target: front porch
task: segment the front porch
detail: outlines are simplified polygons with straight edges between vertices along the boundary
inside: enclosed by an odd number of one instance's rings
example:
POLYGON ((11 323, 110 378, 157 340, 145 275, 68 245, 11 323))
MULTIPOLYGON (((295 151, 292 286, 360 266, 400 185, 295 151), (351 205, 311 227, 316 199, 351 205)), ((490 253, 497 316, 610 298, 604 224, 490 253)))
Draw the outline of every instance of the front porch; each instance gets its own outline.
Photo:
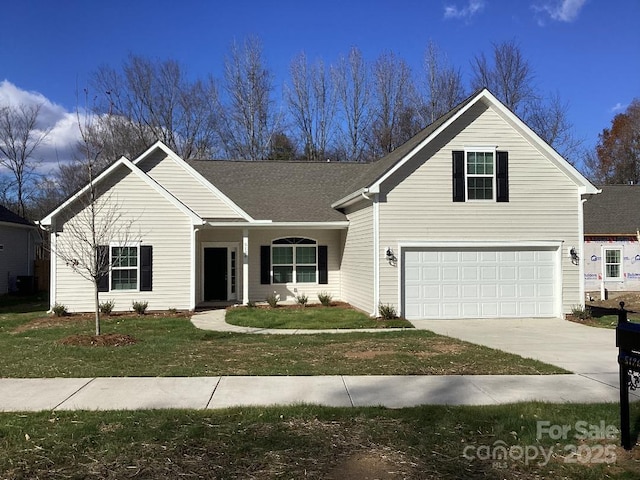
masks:
POLYGON ((282 302, 293 302, 297 295, 307 295, 310 299, 316 298, 318 293, 325 292, 337 300, 341 299, 340 265, 345 235, 344 225, 334 228, 279 228, 271 226, 252 227, 209 224, 194 231, 193 259, 194 263, 192 303, 196 309, 223 308, 230 305, 264 301, 269 294, 277 294, 282 302))

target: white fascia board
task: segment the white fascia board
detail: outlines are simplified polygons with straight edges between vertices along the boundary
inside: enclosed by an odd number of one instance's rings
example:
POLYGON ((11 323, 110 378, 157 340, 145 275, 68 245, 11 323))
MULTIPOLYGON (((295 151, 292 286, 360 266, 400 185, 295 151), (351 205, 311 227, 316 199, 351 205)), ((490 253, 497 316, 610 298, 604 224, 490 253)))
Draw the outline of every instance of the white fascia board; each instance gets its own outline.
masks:
POLYGON ((362 188, 354 192, 331 204, 331 208, 337 209, 335 208, 345 207, 358 201, 362 194, 368 193, 369 190, 366 188, 362 188))
POLYGON ((596 194, 601 192, 572 165, 536 133, 523 121, 511 111, 488 90, 482 90, 480 96, 486 99, 504 115, 511 123, 515 125, 539 147, 556 165, 566 175, 578 186, 581 194, 596 194))
MULTIPOLYGON (((255 229, 256 228, 295 228, 315 230, 341 230, 349 227, 349 222, 345 220, 346 221, 328 222, 253 222, 248 224, 236 222, 233 226, 230 222, 224 226, 231 226, 255 229)), ((218 223, 210 223, 210 225, 218 227, 222 225, 218 223)))
POLYGON ((520 248, 558 248, 563 244, 563 240, 547 240, 531 241, 527 240, 517 241, 449 241, 444 240, 440 241, 404 241, 398 242, 399 248, 444 248, 448 249, 457 248, 511 248, 515 247, 520 248))
POLYGON ((211 192, 217 196, 231 209, 241 217, 248 221, 253 221, 253 218, 210 182, 189 165, 178 155, 174 152, 161 141, 158 141, 136 159, 132 162, 136 165, 152 153, 157 149, 161 150, 166 154, 177 164, 211 192))
POLYGON ((247 228, 253 229, 260 228, 289 228, 312 229, 346 229, 349 225, 349 221, 317 222, 282 222, 260 221, 255 221, 250 223, 238 222, 206 222, 208 226, 216 227, 247 228))
MULTIPOLYGON (((75 194, 70 197, 47 216, 39 222, 41 225, 50 226, 53 218, 68 206, 74 202, 80 197, 85 194, 90 187, 91 184, 89 183, 75 194)), ((103 179, 108 176, 128 159, 123 156, 106 169, 97 177, 93 181, 94 185, 99 183, 103 179)))

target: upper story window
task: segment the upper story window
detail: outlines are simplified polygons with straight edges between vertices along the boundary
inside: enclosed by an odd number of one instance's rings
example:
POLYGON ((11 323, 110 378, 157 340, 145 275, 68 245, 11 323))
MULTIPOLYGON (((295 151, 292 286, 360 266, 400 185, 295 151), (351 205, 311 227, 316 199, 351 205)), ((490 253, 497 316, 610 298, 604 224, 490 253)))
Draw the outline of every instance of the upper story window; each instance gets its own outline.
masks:
POLYGON ((465 165, 466 181, 466 196, 467 200, 494 200, 495 184, 495 174, 494 151, 465 151, 466 159, 465 165))
POLYGON ((452 151, 453 202, 475 201, 498 202, 509 202, 508 156, 508 152, 495 150, 495 148, 469 148, 463 151, 452 151))
POLYGON ((623 275, 622 268, 622 249, 618 248, 613 249, 604 249, 604 255, 603 253, 604 263, 604 274, 605 280, 621 280, 623 275))
POLYGON ((273 283, 279 284, 284 283, 316 283, 317 275, 317 246, 315 241, 307 238, 291 237, 274 240, 271 247, 273 276, 273 283))

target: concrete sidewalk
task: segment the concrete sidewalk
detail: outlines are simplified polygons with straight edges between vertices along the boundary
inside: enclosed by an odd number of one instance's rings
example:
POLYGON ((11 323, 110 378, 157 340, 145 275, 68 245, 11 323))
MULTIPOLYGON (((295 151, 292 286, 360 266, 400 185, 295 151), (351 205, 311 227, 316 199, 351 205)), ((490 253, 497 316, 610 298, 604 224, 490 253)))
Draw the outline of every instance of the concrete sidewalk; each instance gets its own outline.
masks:
POLYGON ((238 406, 260 406, 306 404, 342 407, 382 406, 396 408, 430 404, 453 405, 492 405, 533 400, 560 403, 618 402, 618 375, 610 374, 582 375, 569 375, 485 376, 292 376, 154 377, 21 379, 0 379, 0 412, 84 410, 122 410, 180 408, 189 409, 211 409, 238 406))
MULTIPOLYGON (((565 375, 479 376, 289 376, 158 377, 16 379, 0 379, 0 411, 83 410, 124 410, 174 408, 205 409, 255 405, 260 406, 302 404, 355 407, 365 406, 406 407, 428 404, 463 405, 490 405, 527 401, 590 403, 619 401, 617 355, 615 344, 615 331, 589 327, 558 319, 514 319, 484 320, 422 320, 413 322, 417 329, 424 329, 553 364, 578 373, 565 375)), ((290 330, 238 327, 225 323, 225 310, 212 310, 194 315, 191 320, 200 329, 259 334, 345 333, 351 330, 290 330)), ((398 331, 393 329, 374 329, 363 331, 381 332, 398 331)), ((632 394, 634 401, 640 397, 632 394)))

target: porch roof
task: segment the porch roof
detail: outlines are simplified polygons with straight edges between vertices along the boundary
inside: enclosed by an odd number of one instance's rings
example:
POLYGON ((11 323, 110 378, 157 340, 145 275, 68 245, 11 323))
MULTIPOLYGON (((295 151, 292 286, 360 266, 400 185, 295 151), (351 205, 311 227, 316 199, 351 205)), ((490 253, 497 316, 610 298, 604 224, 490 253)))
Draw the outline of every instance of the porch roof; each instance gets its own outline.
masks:
POLYGON ((331 207, 332 203, 350 191, 355 182, 370 165, 359 163, 323 162, 241 161, 190 160, 186 162, 256 220, 270 220, 274 222, 333 222, 346 220, 345 215, 331 207))

